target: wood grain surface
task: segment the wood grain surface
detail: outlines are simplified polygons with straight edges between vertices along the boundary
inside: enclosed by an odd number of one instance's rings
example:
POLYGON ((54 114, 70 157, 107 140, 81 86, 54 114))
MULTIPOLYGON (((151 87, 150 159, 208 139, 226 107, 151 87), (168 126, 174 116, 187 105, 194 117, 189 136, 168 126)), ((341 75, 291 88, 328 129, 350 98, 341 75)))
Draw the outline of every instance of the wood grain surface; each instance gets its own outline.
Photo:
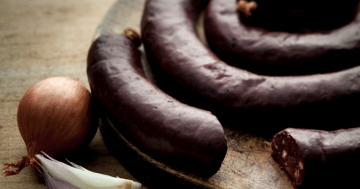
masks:
MULTIPOLYGON (((28 88, 37 82, 48 77, 61 76, 77 78, 89 89, 86 73, 86 56, 96 29, 115 0, 63 0, 59 1, 37 0, 0 0, 0 7, 0 163, 10 163, 19 161, 21 157, 27 155, 26 148, 18 130, 16 116, 18 104, 22 96, 28 88)), ((111 154, 105 145, 99 131, 87 149, 71 156, 69 159, 80 164, 89 170, 119 177, 136 180, 111 154)), ((40 182, 32 171, 30 167, 26 167, 19 175, 6 177, 1 173, 0 180, 0 188, 13 189, 37 189, 46 188, 44 184, 40 182)))
MULTIPOLYGON (((158 161, 143 151, 140 146, 135 146, 131 143, 119 132, 115 128, 104 116, 101 129, 104 139, 110 150, 127 169, 138 179, 143 183, 150 188, 185 188, 218 189, 255 188, 293 188, 292 184, 284 171, 280 170, 279 166, 271 157, 270 140, 253 134, 244 133, 238 130, 223 126, 228 140, 228 151, 220 169, 214 176, 206 179, 174 169, 168 165, 158 161)), ((140 22, 145 0, 118 0, 111 8, 96 31, 95 38, 102 34, 109 33, 122 33, 123 29, 130 27, 140 33, 140 22)), ((150 69, 146 61, 144 50, 141 46, 140 51, 145 72, 151 81, 155 82, 150 69)), ((204 40, 201 16, 197 25, 198 31, 202 40, 204 40)))

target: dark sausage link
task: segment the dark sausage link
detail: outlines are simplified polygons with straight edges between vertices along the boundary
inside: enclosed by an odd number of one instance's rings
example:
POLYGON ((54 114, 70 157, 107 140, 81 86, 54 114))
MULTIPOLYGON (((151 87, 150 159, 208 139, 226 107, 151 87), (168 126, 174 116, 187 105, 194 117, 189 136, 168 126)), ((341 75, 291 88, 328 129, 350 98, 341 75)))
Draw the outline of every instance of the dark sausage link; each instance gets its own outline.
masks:
MULTIPOLYGON (((250 24, 245 22, 243 18, 238 16, 236 9, 236 2, 232 0, 211 0, 206 9, 204 19, 205 35, 210 48, 225 62, 232 65, 258 74, 271 75, 298 75, 322 73, 327 73, 337 71, 359 65, 360 59, 360 3, 353 5, 356 9, 356 16, 351 17, 351 22, 339 28, 325 32, 295 33, 287 31, 273 31, 263 27, 258 24, 250 24)), ((266 20, 269 14, 261 16, 266 20)), ((283 23, 283 26, 290 27, 289 24, 283 23)), ((274 24, 270 20, 265 23, 274 24)), ((262 3, 270 2, 274 3, 275 1, 267 1, 262 3)), ((332 22, 334 19, 327 19, 332 22)), ((334 13, 332 15, 339 15, 334 13)))
POLYGON ((360 121, 355 110, 360 106, 360 66, 334 73, 292 77, 271 77, 258 75, 229 66, 220 60, 201 42, 196 33, 194 25, 201 1, 197 0, 180 0, 176 1, 158 0, 147 1, 142 20, 142 36, 148 60, 154 71, 162 88, 177 98, 182 100, 210 110, 222 121, 227 122, 243 129, 252 129, 275 133, 289 126, 296 127, 302 127, 334 129, 341 125, 347 127, 357 126, 360 121), (245 125, 255 125, 255 127, 241 127, 245 125))
POLYGON ((294 186, 297 187, 303 184, 309 183, 313 184, 312 180, 316 179, 317 183, 330 183, 331 188, 335 188, 334 183, 329 177, 334 176, 336 180, 341 180, 341 187, 348 186, 350 184, 342 181, 346 180, 351 181, 351 179, 356 180, 356 176, 353 171, 358 170, 360 164, 359 160, 360 156, 360 128, 346 129, 338 130, 330 132, 318 130, 304 129, 297 129, 289 128, 275 135, 272 141, 272 156, 274 160, 279 162, 280 167, 285 170, 285 171, 293 181, 294 186), (355 178, 350 178, 352 173, 354 176, 355 178), (348 178, 339 178, 344 176, 348 178))
POLYGON ((143 72, 137 48, 133 42, 124 35, 110 34, 99 37, 91 46, 88 57, 87 73, 92 93, 100 102, 105 113, 110 120, 122 134, 157 159, 167 162, 172 166, 206 177, 213 175, 219 170, 227 150, 227 141, 222 126, 214 115, 207 111, 191 107, 179 102, 161 91, 146 79, 143 72))

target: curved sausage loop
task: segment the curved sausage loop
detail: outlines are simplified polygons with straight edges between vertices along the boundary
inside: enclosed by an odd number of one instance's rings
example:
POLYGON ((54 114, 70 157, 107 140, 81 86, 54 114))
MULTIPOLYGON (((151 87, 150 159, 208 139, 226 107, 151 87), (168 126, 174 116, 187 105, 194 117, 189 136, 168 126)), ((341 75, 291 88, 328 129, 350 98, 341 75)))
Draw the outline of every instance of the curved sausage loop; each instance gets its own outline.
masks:
MULTIPOLYGON (((218 57, 227 63, 235 66, 255 73, 269 75, 298 75, 333 72, 359 65, 360 59, 360 2, 356 6, 356 15, 352 17, 352 21, 341 27, 328 32, 296 33, 292 32, 266 29, 253 23, 248 23, 247 20, 238 15, 236 8, 236 2, 232 0, 211 0, 206 9, 204 19, 205 34, 209 46, 218 57)), ((263 15, 262 19, 267 19, 268 16, 263 15)), ((289 24, 283 24, 285 27, 289 24)), ((328 20, 333 21, 330 17, 328 20)), ((269 21, 266 23, 274 23, 269 21)), ((332 13, 334 15, 340 15, 332 13)))
POLYGON ((142 36, 148 60, 156 76, 160 78, 158 82, 162 88, 182 101, 211 110, 225 124, 230 124, 242 129, 253 129, 257 132, 262 131, 270 131, 274 134, 290 125, 294 127, 303 127, 330 129, 338 129, 339 125, 346 127, 358 126, 360 120, 356 111, 360 105, 360 66, 333 73, 291 77, 273 77, 254 74, 244 70, 232 67, 226 64, 217 57, 202 43, 197 35, 194 25, 196 16, 199 12, 200 0, 179 0, 175 1, 161 0, 152 0, 146 2, 141 26, 142 36), (254 125, 254 127, 242 127, 245 126, 254 125))
POLYGON ((227 149, 227 141, 222 127, 218 120, 210 112, 188 106, 179 102, 161 91, 146 79, 142 69, 138 52, 136 46, 130 39, 137 41, 133 34, 129 39, 124 35, 111 34, 101 36, 93 43, 89 51, 87 69, 87 73, 92 93, 98 100, 101 104, 103 111, 116 128, 133 143, 140 147, 156 159, 163 161, 176 168, 197 174, 201 176, 208 177, 216 173, 219 169, 226 153, 227 149))

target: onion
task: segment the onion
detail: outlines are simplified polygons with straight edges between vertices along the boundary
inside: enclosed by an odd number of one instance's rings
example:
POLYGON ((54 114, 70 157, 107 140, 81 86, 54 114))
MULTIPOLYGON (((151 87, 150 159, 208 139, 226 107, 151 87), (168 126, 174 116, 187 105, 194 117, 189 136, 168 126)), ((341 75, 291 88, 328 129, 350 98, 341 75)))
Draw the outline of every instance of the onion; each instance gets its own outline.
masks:
POLYGON ((46 79, 37 83, 28 89, 20 101, 17 114, 18 127, 27 147, 28 155, 23 157, 18 163, 5 164, 4 172, 6 176, 18 174, 25 167, 30 165, 38 176, 43 178, 48 189, 78 189, 82 188, 91 189, 111 189, 115 188, 132 189, 139 189, 141 184, 130 180, 113 177, 89 171, 84 168, 69 161, 72 166, 66 164, 58 161, 53 158, 61 158, 66 154, 74 151, 81 147, 87 146, 93 138, 98 127, 99 119, 99 115, 93 101, 90 93, 80 81, 72 78, 55 77, 46 79), (12 171, 11 167, 17 169, 12 171))
POLYGON ((17 117, 18 127, 27 147, 28 155, 23 157, 18 163, 5 164, 5 176, 18 174, 25 166, 30 165, 39 176, 42 176, 39 162, 34 156, 42 151, 56 159, 63 157, 67 153, 72 152, 81 147, 86 146, 90 143, 94 136, 98 127, 99 117, 97 110, 94 106, 91 94, 81 82, 72 78, 58 77, 54 77, 40 81, 28 89, 20 101, 18 108, 17 117), (9 169, 10 167, 19 168, 16 170, 9 169))

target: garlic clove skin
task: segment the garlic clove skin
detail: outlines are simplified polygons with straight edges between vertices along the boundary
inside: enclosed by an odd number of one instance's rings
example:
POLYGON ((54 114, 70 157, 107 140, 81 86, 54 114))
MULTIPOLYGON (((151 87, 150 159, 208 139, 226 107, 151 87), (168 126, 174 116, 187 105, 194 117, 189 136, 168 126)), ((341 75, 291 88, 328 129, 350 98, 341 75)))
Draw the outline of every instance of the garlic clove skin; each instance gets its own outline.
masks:
POLYGON ((46 188, 49 189, 81 189, 64 181, 62 181, 58 179, 51 177, 47 171, 43 168, 42 167, 43 176, 46 184, 46 188))
POLYGON ((46 184, 54 185, 56 184, 61 185, 61 184, 70 189, 75 189, 79 188, 84 189, 116 189, 120 188, 127 189, 140 189, 141 184, 130 180, 124 179, 118 177, 114 177, 93 172, 90 171, 78 165, 74 167, 58 161, 44 154, 46 157, 42 156, 44 155, 37 154, 36 157, 41 163, 44 174, 45 180, 49 180, 46 184))

